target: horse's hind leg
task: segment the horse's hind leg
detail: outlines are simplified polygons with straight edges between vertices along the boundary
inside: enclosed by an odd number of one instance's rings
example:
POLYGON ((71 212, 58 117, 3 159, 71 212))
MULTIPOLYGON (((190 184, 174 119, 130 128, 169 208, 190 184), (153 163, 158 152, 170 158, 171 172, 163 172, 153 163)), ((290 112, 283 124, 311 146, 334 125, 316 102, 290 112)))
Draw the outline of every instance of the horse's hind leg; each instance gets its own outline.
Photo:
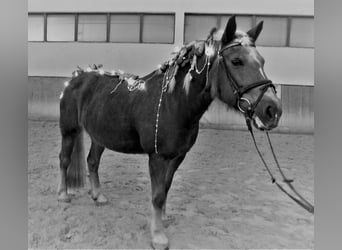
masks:
POLYGON ((75 142, 75 140, 78 134, 76 131, 71 131, 73 132, 63 134, 62 136, 61 151, 59 155, 60 163, 60 180, 58 190, 58 201, 69 202, 71 201, 71 198, 68 196, 67 191, 67 170, 69 165, 71 161, 71 156, 75 142))
POLYGON ((98 205, 105 204, 108 202, 106 198, 100 191, 100 184, 98 172, 99 165, 101 156, 105 148, 97 144, 92 141, 89 153, 87 159, 89 174, 89 178, 91 186, 90 194, 92 198, 98 205))

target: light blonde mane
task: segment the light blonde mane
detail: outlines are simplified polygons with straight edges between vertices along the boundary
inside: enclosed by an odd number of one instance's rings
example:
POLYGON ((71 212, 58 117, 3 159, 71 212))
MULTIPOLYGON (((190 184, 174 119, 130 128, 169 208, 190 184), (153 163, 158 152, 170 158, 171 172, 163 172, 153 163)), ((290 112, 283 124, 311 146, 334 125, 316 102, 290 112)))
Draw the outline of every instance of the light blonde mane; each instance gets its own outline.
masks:
MULTIPOLYGON (((168 61, 170 65, 166 73, 167 74, 172 73, 169 76, 168 92, 171 93, 174 91, 176 83, 175 77, 176 77, 179 67, 184 67, 180 65, 183 63, 179 64, 175 63, 175 58, 179 57, 181 53, 182 49, 183 49, 187 48, 188 50, 191 46, 195 46, 198 45, 199 41, 194 41, 184 46, 176 53, 176 55, 168 61)), ((190 59, 191 66, 188 72, 185 76, 184 78, 183 87, 187 95, 189 94, 190 86, 192 79, 191 73, 189 72, 193 71, 197 63, 197 57, 195 54, 190 58, 185 58, 188 60, 190 59)), ((241 31, 237 30, 235 34, 235 39, 231 42, 239 42, 244 46, 248 46, 253 45, 253 42, 246 32, 241 31)), ((221 41, 222 36, 223 34, 223 30, 217 30, 213 35, 213 40, 217 42, 221 41)), ((205 49, 209 45, 205 44, 203 53, 205 53, 205 49)))

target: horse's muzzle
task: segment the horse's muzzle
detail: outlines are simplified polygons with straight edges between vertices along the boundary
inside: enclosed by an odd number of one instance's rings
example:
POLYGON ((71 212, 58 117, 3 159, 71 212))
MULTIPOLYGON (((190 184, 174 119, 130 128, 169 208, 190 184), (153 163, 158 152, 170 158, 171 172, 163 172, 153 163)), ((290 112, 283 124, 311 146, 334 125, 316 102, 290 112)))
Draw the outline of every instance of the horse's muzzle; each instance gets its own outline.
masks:
POLYGON ((264 96, 257 107, 256 108, 255 112, 252 118, 254 126, 258 129, 263 130, 271 130, 277 127, 279 123, 280 118, 282 114, 282 110, 280 100, 277 98, 271 98, 267 96, 264 96))

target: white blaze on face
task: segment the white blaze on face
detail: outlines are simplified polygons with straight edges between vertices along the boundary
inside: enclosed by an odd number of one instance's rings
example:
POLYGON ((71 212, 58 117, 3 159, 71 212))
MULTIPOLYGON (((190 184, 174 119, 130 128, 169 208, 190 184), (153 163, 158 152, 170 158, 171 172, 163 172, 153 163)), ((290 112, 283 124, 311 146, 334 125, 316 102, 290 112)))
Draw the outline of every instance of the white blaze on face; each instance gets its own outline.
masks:
MULTIPOLYGON (((262 66, 262 64, 259 58, 260 58, 260 56, 255 49, 253 49, 250 51, 250 55, 253 61, 254 59, 259 65, 259 71, 263 79, 268 79, 262 66)), ((280 97, 281 96, 277 96, 273 90, 273 88, 268 88, 264 95, 269 97, 274 100, 276 100, 276 97, 280 97)))
POLYGON ((263 69, 262 68, 261 66, 259 69, 259 70, 262 76, 266 79, 267 78, 265 74, 263 69))
POLYGON ((259 60, 260 55, 258 55, 257 51, 255 49, 251 49, 250 53, 250 57, 251 57, 253 61, 257 62, 257 63, 259 66, 259 71, 263 78, 266 79, 267 79, 267 77, 262 66, 262 63, 260 59, 259 60))

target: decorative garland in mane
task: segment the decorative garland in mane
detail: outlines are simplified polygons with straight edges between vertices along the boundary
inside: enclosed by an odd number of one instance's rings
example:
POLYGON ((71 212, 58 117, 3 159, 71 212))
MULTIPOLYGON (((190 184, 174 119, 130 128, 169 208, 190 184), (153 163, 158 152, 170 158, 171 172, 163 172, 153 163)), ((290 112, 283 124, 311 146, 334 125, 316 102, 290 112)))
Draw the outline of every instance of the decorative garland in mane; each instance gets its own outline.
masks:
POLYGON ((190 83, 192 79, 191 73, 195 68, 197 74, 201 74, 207 65, 206 81, 206 85, 208 81, 208 77, 210 62, 210 57, 214 54, 213 43, 213 35, 217 28, 213 28, 206 41, 203 41, 199 43, 195 41, 184 46, 180 50, 176 52, 176 55, 162 65, 161 64, 160 71, 165 73, 163 79, 161 92, 157 108, 155 127, 154 143, 155 153, 158 154, 158 134, 159 122, 160 110, 163 98, 163 93, 167 91, 172 92, 175 86, 176 82, 175 78, 180 66, 183 67, 192 59, 191 66, 184 79, 184 84, 183 86, 188 94, 190 86, 190 83), (197 69, 197 55, 203 55, 204 51, 205 47, 206 61, 202 69, 200 70, 197 69), (207 46, 208 40, 209 42, 209 46, 207 46))
POLYGON ((168 92, 172 93, 176 84, 176 79, 175 79, 179 69, 190 63, 191 65, 185 77, 183 86, 187 94, 189 93, 190 84, 192 79, 191 71, 195 71, 197 74, 201 74, 206 67, 208 71, 210 64, 210 58, 215 52, 213 45, 213 40, 214 34, 217 29, 213 28, 210 32, 206 40, 197 40, 189 43, 180 48, 176 47, 175 51, 173 52, 174 56, 169 60, 165 62, 160 68, 161 72, 166 72, 169 80, 168 85, 168 92), (203 56, 204 53, 206 57, 205 65, 203 65, 202 69, 197 69, 197 58, 203 56))
MULTIPOLYGON (((139 79, 139 76, 131 73, 127 73, 121 70, 117 70, 107 71, 103 70, 103 68, 102 64, 97 65, 93 63, 93 66, 89 65, 85 71, 81 67, 77 66, 77 70, 72 73, 73 78, 85 72, 95 72, 101 75, 105 75, 107 76, 119 78, 121 80, 110 93, 112 94, 122 83, 126 81, 127 83, 127 87, 129 91, 133 91, 137 89, 142 90, 146 89, 145 88, 145 81, 141 79, 139 79)), ((69 84, 65 83, 66 87, 69 84)))
MULTIPOLYGON (((194 71, 198 74, 201 74, 206 67, 207 69, 207 81, 208 79, 208 72, 210 64, 210 57, 214 55, 215 50, 213 46, 214 34, 217 30, 215 27, 210 32, 206 40, 196 40, 184 45, 180 48, 177 46, 172 54, 173 55, 169 60, 158 66, 158 70, 157 73, 165 73, 164 82, 163 84, 165 89, 167 88, 169 93, 172 93, 176 84, 176 78, 179 68, 184 68, 189 62, 191 65, 185 77, 183 86, 187 94, 189 93, 190 85, 192 78, 191 72, 194 71), (197 64, 197 58, 203 56, 204 53, 206 57, 205 63, 201 69, 198 69, 197 64)), ((122 83, 127 82, 127 87, 129 91, 133 91, 137 89, 141 90, 145 90, 145 80, 142 79, 137 75, 119 70, 105 71, 102 64, 97 65, 93 63, 93 66, 89 65, 85 70, 78 66, 76 70, 72 74, 72 78, 76 77, 85 72, 96 72, 97 74, 120 78, 120 81, 110 93, 114 93, 122 83)), ((67 86, 68 82, 64 85, 67 86)))

